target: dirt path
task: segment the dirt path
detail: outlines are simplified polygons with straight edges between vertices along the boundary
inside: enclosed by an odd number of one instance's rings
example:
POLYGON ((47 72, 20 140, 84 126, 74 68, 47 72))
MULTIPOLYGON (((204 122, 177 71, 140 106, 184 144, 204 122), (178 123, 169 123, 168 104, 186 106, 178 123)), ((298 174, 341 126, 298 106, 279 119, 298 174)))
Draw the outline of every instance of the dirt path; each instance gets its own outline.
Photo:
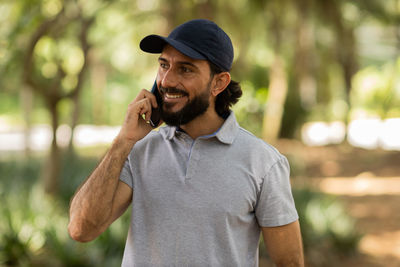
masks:
POLYGON ((348 146, 314 147, 306 147, 298 142, 288 141, 281 141, 278 146, 279 150, 291 160, 295 185, 308 186, 325 193, 337 196, 343 203, 351 216, 356 219, 357 230, 364 235, 359 244, 359 254, 351 258, 342 259, 340 267, 400 267, 400 152, 396 151, 368 150, 359 149, 348 146))
POLYGON ((335 195, 343 202, 351 216, 356 219, 357 230, 364 235, 359 243, 359 250, 360 254, 352 258, 344 259, 342 266, 389 267, 400 266, 400 177, 392 177, 388 178, 380 177, 374 177, 360 175, 354 178, 321 178, 313 179, 313 186, 322 192, 335 195))

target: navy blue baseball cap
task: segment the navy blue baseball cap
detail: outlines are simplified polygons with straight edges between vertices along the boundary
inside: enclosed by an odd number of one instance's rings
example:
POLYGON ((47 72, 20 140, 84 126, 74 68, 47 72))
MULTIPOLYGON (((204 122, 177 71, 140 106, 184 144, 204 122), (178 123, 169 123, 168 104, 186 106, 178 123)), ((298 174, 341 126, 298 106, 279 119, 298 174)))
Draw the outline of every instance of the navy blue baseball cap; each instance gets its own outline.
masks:
POLYGON ((183 54, 191 58, 196 59, 208 60, 225 71, 230 71, 234 55, 232 43, 228 35, 216 24, 210 20, 202 19, 195 19, 182 24, 177 27, 166 37, 155 35, 149 35, 142 39, 140 43, 140 47, 143 51, 151 53, 161 53, 165 45, 169 44, 183 54))

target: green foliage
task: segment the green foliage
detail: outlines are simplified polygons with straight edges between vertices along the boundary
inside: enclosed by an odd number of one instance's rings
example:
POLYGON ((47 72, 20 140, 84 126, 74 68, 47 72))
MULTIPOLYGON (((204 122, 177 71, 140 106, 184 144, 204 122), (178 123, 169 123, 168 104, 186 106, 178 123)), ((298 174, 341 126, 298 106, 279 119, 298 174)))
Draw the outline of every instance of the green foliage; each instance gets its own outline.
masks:
POLYGON ((343 254, 350 254, 356 252, 358 243, 361 237, 360 233, 357 232, 354 220, 348 215, 340 202, 334 197, 311 191, 303 188, 303 190, 294 190, 294 197, 297 209, 299 214, 303 240, 306 251, 313 250, 323 253, 328 252, 333 250, 343 254))
POLYGON ((382 119, 393 116, 400 116, 400 110, 400 57, 396 61, 387 63, 380 68, 376 67, 368 67, 358 72, 353 79, 353 84, 352 101, 356 112, 359 109, 363 109, 373 115, 377 115, 382 119))
MULTIPOLYGON (((299 218, 306 259, 309 264, 316 264, 312 266, 338 266, 340 259, 344 256, 348 256, 357 253, 358 245, 362 235, 356 230, 354 219, 347 214, 341 202, 331 196, 315 192, 308 189, 295 189, 293 192, 294 199, 299 216, 299 218)), ((260 257, 269 259, 263 238, 261 236, 259 247, 260 257)))
POLYGON ((240 83, 243 91, 243 94, 239 101, 233 108, 238 121, 241 126, 250 131, 257 136, 261 136, 262 127, 263 113, 268 93, 268 88, 259 88, 257 91, 254 84, 250 81, 246 80, 240 83))
POLYGON ((129 211, 96 240, 87 244, 81 244, 70 239, 67 232, 68 216, 68 202, 79 183, 90 173, 98 159, 92 158, 75 158, 65 155, 63 163, 63 185, 60 198, 55 199, 45 195, 41 188, 41 184, 38 180, 41 165, 39 159, 0 161, 0 200, 2 204, 0 208, 0 266, 79 266, 120 266, 129 222, 129 211))
POLYGON ((14 114, 19 112, 18 105, 18 97, 14 96, 11 96, 7 94, 0 92, 0 99, 2 99, 0 107, 0 114, 8 114, 6 113, 14 114))
POLYGON ((84 157, 75 155, 73 152, 69 151, 63 153, 62 165, 62 169, 60 175, 60 179, 61 183, 59 195, 58 195, 64 204, 64 205, 68 205, 71 197, 80 184, 85 180, 94 169, 98 163, 99 159, 95 157, 84 157))

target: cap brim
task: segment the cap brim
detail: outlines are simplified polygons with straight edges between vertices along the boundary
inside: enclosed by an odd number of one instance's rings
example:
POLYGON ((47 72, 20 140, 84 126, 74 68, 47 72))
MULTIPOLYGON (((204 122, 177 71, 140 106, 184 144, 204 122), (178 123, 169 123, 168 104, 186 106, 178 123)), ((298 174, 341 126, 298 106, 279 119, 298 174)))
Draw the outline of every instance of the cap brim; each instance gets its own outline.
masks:
POLYGON ((201 59, 206 60, 207 58, 200 53, 188 46, 183 43, 176 40, 161 36, 157 35, 149 35, 142 39, 140 43, 140 47, 143 51, 151 53, 160 53, 162 52, 165 45, 168 44, 175 48, 176 49, 183 54, 191 58, 196 59, 201 59))

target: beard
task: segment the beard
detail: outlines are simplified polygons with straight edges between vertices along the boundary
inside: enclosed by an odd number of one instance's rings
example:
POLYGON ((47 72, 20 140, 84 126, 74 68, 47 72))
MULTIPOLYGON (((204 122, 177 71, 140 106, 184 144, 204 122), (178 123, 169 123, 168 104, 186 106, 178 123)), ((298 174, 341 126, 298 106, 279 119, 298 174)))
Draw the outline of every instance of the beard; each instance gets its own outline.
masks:
MULTIPOLYGON (((163 97, 158 98, 161 105, 160 114, 162 120, 168 125, 172 126, 176 126, 185 125, 206 112, 210 104, 209 98, 210 90, 210 83, 208 83, 206 91, 205 89, 202 93, 191 100, 180 110, 176 112, 168 111, 172 106, 167 103, 165 103, 163 97)), ((167 91, 172 93, 177 92, 187 95, 187 93, 175 88, 166 88, 160 87, 161 94, 163 94, 167 91)))

